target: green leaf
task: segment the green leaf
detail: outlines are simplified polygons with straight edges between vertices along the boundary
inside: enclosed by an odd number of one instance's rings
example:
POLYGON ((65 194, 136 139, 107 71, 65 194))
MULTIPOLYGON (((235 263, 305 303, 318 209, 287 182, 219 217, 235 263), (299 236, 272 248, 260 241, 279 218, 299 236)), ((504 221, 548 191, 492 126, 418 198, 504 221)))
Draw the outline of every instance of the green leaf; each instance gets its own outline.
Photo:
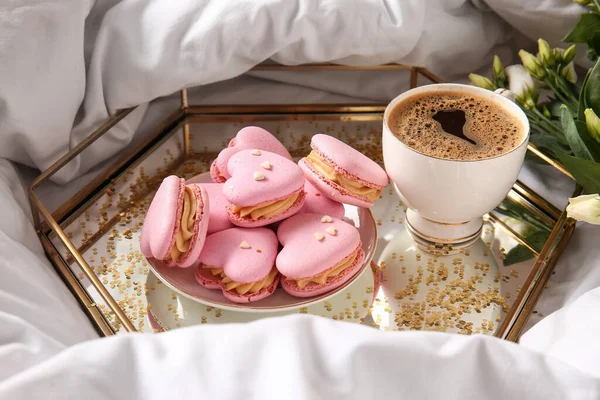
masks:
POLYGON ((596 61, 596 59, 595 58, 600 51, 600 31, 595 31, 591 36, 586 43, 587 43, 588 49, 589 50, 591 49, 594 55, 594 58, 590 58, 594 61, 596 61))
POLYGON ((545 133, 532 133, 530 136, 530 141, 538 147, 544 149, 548 154, 554 158, 556 158, 558 153, 564 153, 569 154, 571 153, 570 149, 566 149, 562 146, 560 142, 556 137, 544 132, 545 133))
MULTIPOLYGON (((580 91, 579 100, 578 113, 577 120, 580 121, 584 121, 585 123, 585 117, 584 112, 586 108, 585 91, 587 84, 588 81, 592 71, 592 69, 590 69, 586 74, 586 75, 582 84, 582 87, 580 91)), ((560 108, 560 103, 559 106, 560 108)))
POLYGON ((596 162, 600 162, 600 144, 595 141, 589 134, 587 128, 586 123, 582 121, 575 121, 575 123, 579 136, 591 154, 593 158, 596 162))
MULTIPOLYGON (((582 93, 584 93, 584 100, 585 108, 589 108, 593 109, 596 114, 600 116, 600 59, 592 69, 589 73, 589 77, 588 77, 582 90, 582 93)), ((578 118, 582 121, 585 121, 585 118, 578 118)))
POLYGON ((558 154, 558 158, 567 170, 573 175, 576 180, 584 189, 585 193, 600 193, 600 163, 562 154, 558 154))
POLYGON ((563 39, 564 42, 573 43, 588 43, 588 41, 592 39, 593 36, 596 31, 600 31, 600 15, 595 13, 586 13, 581 15, 580 19, 576 25, 572 29, 563 39))
POLYGON ((505 267, 534 258, 534 253, 527 248, 521 245, 517 245, 510 250, 506 255, 505 259, 502 261, 505 267))
POLYGON ((555 137, 546 133, 537 133, 530 136, 530 141, 538 147, 543 149, 555 156, 552 158, 556 158, 556 154, 560 153, 564 153, 569 155, 572 154, 570 148, 563 146, 559 140, 555 137))
POLYGON ((574 154, 577 157, 589 160, 593 160, 594 159, 592 155, 585 144, 580 137, 576 126, 573 118, 570 112, 566 106, 561 106, 561 119, 562 129, 566 139, 574 154))
POLYGON ((563 103, 557 100, 554 100, 548 103, 547 102, 547 107, 553 117, 558 118, 560 118, 560 107, 563 103))
MULTIPOLYGON (((527 248, 521 245, 519 245, 512 248, 506 255, 506 257, 503 262, 504 266, 508 266, 524 261, 528 260, 534 257, 534 254, 527 248)), ((538 231, 533 233, 525 238, 526 242, 538 251, 541 251, 548 237, 549 232, 538 231)))

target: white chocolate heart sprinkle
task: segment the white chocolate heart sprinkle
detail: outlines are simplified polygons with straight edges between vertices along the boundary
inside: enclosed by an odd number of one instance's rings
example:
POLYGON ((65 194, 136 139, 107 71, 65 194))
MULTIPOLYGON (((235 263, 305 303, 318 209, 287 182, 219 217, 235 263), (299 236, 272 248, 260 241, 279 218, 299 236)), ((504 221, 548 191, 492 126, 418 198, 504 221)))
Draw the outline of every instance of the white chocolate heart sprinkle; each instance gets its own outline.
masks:
POLYGON ((271 168, 271 164, 267 161, 264 162, 260 164, 262 168, 267 169, 265 170, 270 170, 271 168))
POLYGON ((251 152, 251 154, 256 156, 260 156, 261 154, 260 150, 256 149, 253 149, 251 152))
POLYGON ((240 245, 240 248, 245 249, 247 249, 251 248, 250 244, 246 241, 242 241, 240 245))
POLYGON ((255 172, 254 173, 254 180, 258 181, 266 179, 263 173, 258 171, 255 172))
POLYGON ((324 239, 324 235, 318 232, 317 232, 313 234, 315 235, 314 236, 316 240, 321 241, 324 239))
POLYGON ((332 227, 328 227, 326 230, 327 233, 331 235, 335 236, 337 232, 336 228, 332 227))
POLYGON ((326 215, 325 215, 321 218, 321 222, 324 223, 328 223, 332 222, 332 218, 330 216, 326 215))

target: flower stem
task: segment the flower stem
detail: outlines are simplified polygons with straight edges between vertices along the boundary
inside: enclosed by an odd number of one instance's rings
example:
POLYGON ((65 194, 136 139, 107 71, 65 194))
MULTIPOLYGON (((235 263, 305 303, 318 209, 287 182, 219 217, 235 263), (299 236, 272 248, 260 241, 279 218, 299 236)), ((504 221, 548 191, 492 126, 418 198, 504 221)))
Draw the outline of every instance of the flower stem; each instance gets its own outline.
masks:
POLYGON ((533 124, 537 125, 541 128, 546 132, 556 137, 561 143, 565 143, 564 135, 562 131, 559 126, 549 119, 543 115, 540 111, 535 108, 530 110, 526 110, 526 114, 533 124))
POLYGON ((544 79, 545 82, 550 88, 560 101, 564 103, 568 107, 573 114, 577 113, 578 105, 578 101, 574 97, 573 91, 571 90, 565 82, 563 77, 551 70, 548 70, 548 74, 552 76, 548 79, 544 79), (553 83, 556 82, 556 85, 553 83))

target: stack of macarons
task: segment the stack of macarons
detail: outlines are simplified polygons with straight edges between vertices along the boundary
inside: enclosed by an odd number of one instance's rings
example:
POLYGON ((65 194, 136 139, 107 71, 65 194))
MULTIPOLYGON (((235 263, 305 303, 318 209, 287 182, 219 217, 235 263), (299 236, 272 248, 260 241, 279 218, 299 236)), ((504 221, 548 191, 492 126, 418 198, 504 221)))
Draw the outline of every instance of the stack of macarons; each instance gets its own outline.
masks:
POLYGON ((177 176, 168 176, 160 186, 148 210, 141 235, 141 250, 146 258, 162 261, 165 266, 186 268, 196 266, 196 281, 206 288, 222 290, 224 296, 232 302, 245 303, 260 300, 273 294, 279 285, 292 296, 309 297, 326 293, 348 282, 361 267, 365 256, 357 229, 344 220, 344 203, 361 207, 371 207, 389 181, 386 172, 366 156, 344 143, 328 135, 318 134, 312 137, 310 154, 296 164, 282 143, 266 130, 258 127, 244 127, 211 164, 211 177, 214 183, 188 184, 177 176))

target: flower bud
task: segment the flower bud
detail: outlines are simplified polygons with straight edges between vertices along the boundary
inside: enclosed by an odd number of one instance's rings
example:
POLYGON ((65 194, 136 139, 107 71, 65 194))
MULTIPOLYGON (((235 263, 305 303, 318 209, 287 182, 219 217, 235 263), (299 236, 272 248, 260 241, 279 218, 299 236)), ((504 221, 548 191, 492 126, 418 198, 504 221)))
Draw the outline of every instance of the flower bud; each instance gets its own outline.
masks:
POLYGON ((547 118, 550 119, 552 118, 552 116, 549 110, 545 104, 544 103, 542 110, 543 115, 547 118))
POLYGON ((548 43, 548 42, 540 38, 539 40, 538 38, 539 57, 543 65, 551 67, 555 65, 555 58, 553 52, 548 43))
POLYGON ((531 110, 535 108, 536 107, 536 103, 535 102, 530 96, 526 96, 523 100, 523 107, 527 110, 531 110))
POLYGON ((569 64, 574 58, 576 54, 576 45, 571 45, 570 47, 565 50, 562 54, 562 63, 565 64, 569 64))
POLYGON ((583 6, 588 6, 593 5, 593 0, 574 0, 572 1, 583 6))
POLYGON ((569 198, 569 204, 566 209, 567 213, 567 216, 576 220, 594 224, 600 224, 600 196, 597 194, 592 194, 588 195, 582 195, 575 198, 569 198))
POLYGON ((584 111, 585 117, 586 126, 588 133, 596 142, 600 143, 600 119, 595 113, 592 109, 589 108, 584 111))
POLYGON ((572 83, 576 83, 577 81, 577 76, 573 62, 570 62, 569 64, 562 68, 561 73, 562 76, 568 81, 572 83))
POLYGON ((492 91, 496 89, 492 81, 488 78, 477 74, 472 73, 468 75, 470 80, 475 86, 489 90, 493 90, 492 91))
POLYGON ((545 77, 546 73, 539 60, 532 54, 524 50, 520 50, 519 55, 522 61, 523 65, 532 76, 537 79, 541 80, 545 77))
POLYGON ((496 81, 504 82, 506 78, 506 75, 504 67, 498 55, 495 55, 493 61, 493 75, 496 81))

